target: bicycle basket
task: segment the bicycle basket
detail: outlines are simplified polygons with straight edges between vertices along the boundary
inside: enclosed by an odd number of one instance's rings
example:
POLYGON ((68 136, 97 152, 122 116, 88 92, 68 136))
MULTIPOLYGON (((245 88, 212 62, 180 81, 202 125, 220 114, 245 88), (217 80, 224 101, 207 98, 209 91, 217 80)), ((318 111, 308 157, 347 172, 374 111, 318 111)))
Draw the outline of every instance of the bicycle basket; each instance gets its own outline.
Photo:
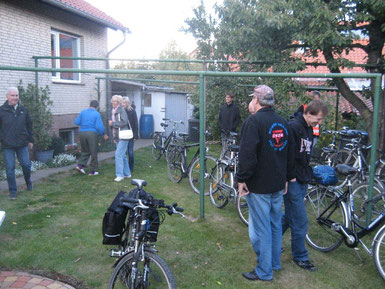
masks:
POLYGON ((155 209, 151 209, 147 220, 147 229, 146 238, 151 242, 156 242, 157 240, 158 233, 159 227, 161 222, 160 221, 159 212, 155 209))
POLYGON ((319 166, 315 166, 313 169, 313 175, 316 182, 323 185, 333 185, 337 184, 338 180, 336 173, 333 167, 325 165, 321 165, 319 166))

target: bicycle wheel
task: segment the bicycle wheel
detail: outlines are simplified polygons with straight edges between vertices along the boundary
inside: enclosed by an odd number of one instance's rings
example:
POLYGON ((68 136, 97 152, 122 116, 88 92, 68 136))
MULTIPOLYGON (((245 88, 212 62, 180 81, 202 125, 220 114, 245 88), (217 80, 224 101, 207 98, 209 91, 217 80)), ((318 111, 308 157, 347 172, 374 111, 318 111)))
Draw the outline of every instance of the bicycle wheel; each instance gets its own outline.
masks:
POLYGON ((144 251, 144 258, 139 257, 138 261, 136 274, 133 274, 132 265, 134 261, 134 252, 130 252, 119 261, 112 274, 108 289, 147 288, 163 288, 176 289, 176 286, 173 275, 162 258, 152 252, 144 251))
POLYGON ((231 176, 227 165, 223 163, 219 163, 214 169, 210 181, 210 185, 209 190, 211 203, 218 208, 222 208, 226 206, 229 200, 229 196, 231 188, 231 182, 230 180, 231 176))
POLYGON ((306 239, 307 243, 314 249, 324 252, 329 252, 339 247, 343 241, 343 236, 331 228, 331 224, 337 223, 346 227, 347 221, 347 214, 345 209, 341 202, 336 202, 323 214, 324 210, 328 208, 336 198, 335 194, 326 188, 316 186, 309 191, 305 198, 305 204, 309 222, 308 233, 307 231, 306 239), (322 213, 321 220, 318 219, 322 213), (324 220, 328 222, 321 222, 324 220))
MULTIPOLYGON (((369 204, 368 200, 369 182, 365 182, 355 186, 352 193, 354 208, 354 212, 353 216, 356 221, 365 226, 366 222, 366 217, 368 205, 369 204)), ((385 211, 385 192, 376 184, 374 184, 373 189, 373 197, 370 222, 374 221, 377 218, 385 211)))
POLYGON ((348 149, 341 149, 334 153, 331 158, 332 160, 332 165, 333 167, 337 165, 338 164, 344 164, 350 166, 354 166, 354 164, 358 157, 356 153, 348 149))
POLYGON ((245 196, 242 196, 242 197, 238 194, 237 193, 236 203, 236 207, 238 215, 243 223, 247 226, 248 226, 248 220, 249 212, 248 207, 245 196))
POLYGON ((385 160, 381 159, 383 160, 380 160, 379 164, 376 170, 376 175, 381 181, 385 183, 385 160))
POLYGON ((162 154, 162 139, 161 134, 157 133, 155 133, 154 140, 152 147, 152 153, 153 157, 155 160, 159 160, 161 158, 162 154))
POLYGON ((167 164, 168 176, 170 180, 174 183, 178 183, 182 180, 183 176, 182 166, 184 159, 182 152, 177 149, 177 147, 173 147, 172 149, 171 147, 168 153, 167 164))
MULTIPOLYGON (((200 194, 200 159, 199 157, 193 161, 190 167, 189 172, 189 182, 191 187, 195 193, 200 194)), ((210 155, 206 155, 204 161, 205 165, 204 172, 204 195, 209 195, 209 189, 210 181, 213 170, 216 165, 216 159, 210 155)))
POLYGON ((385 226, 383 226, 376 235, 374 240, 373 249, 373 257, 375 265, 381 277, 385 280, 385 226))

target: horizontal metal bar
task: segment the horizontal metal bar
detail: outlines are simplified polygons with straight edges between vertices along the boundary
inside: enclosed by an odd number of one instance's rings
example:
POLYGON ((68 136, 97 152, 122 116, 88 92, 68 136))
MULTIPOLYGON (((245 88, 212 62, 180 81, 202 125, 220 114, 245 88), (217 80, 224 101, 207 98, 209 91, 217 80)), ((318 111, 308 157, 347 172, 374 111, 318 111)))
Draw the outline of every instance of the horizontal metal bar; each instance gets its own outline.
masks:
MULTIPOLYGON (((132 81, 151 82, 169 83, 180 84, 193 84, 195 85, 200 83, 198 82, 179 81, 171 80, 163 80, 159 79, 155 80, 156 79, 135 78, 107 78, 110 80, 115 80, 132 81)), ((106 77, 96 77, 96 79, 106 79, 106 77)))
POLYGON ((105 69, 80 69, 58 68, 26 67, 4 66, 0 66, 0 70, 22 71, 43 72, 61 72, 107 74, 143 74, 164 75, 168 75, 203 76, 219 77, 222 76, 245 77, 283 77, 306 78, 372 78, 381 77, 381 74, 377 73, 306 73, 264 72, 224 72, 202 71, 182 71, 160 70, 127 70, 105 69))

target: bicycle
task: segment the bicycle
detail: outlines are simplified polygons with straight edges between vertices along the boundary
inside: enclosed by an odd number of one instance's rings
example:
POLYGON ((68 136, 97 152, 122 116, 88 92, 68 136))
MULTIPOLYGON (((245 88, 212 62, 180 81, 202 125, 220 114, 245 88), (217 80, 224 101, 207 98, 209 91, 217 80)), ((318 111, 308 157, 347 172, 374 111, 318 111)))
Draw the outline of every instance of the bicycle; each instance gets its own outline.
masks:
POLYGON ((169 122, 173 124, 172 131, 167 137, 165 129, 168 127, 168 124, 164 123, 159 124, 163 127, 164 131, 160 132, 160 131, 155 132, 154 135, 154 141, 152 145, 152 153, 154 160, 158 160, 165 154, 167 158, 168 147, 174 142, 177 136, 177 131, 176 131, 178 124, 183 124, 184 126, 184 121, 175 121, 171 119, 169 119, 163 118, 163 121, 169 122))
POLYGON ((229 149, 230 146, 236 144, 238 133, 230 131, 225 132, 223 131, 221 132, 225 134, 225 139, 222 144, 222 148, 220 156, 220 159, 225 159, 223 160, 230 159, 231 155, 230 157, 231 152, 229 149))
POLYGON ((378 186, 374 183, 373 192, 373 198, 369 200, 367 198, 358 204, 354 197, 361 195, 362 191, 367 195, 368 183, 363 183, 354 189, 350 178, 357 173, 357 169, 349 166, 340 164, 335 167, 337 172, 348 177, 347 190, 343 191, 338 187, 317 185, 312 187, 308 192, 305 198, 305 204, 309 221, 309 228, 306 237, 307 243, 314 249, 324 252, 329 252, 339 247, 344 242, 349 248, 356 248, 360 243, 367 253, 373 257, 375 265, 381 277, 385 280, 385 207, 383 202, 385 195, 378 186), (371 249, 366 246, 362 240, 362 238, 380 227, 372 242, 371 249), (372 205, 372 217, 368 226, 363 218, 366 214, 369 203, 372 205))
MULTIPOLYGON (((179 183, 183 178, 188 177, 189 181, 191 187, 195 193, 200 194, 200 150, 199 143, 187 144, 186 140, 187 134, 180 133, 181 141, 172 145, 171 145, 167 160, 168 177, 171 181, 175 183, 179 183), (191 147, 198 147, 189 164, 188 162, 187 153, 191 147)), ((205 154, 204 159, 204 173, 205 185, 204 194, 208 196, 208 183, 205 179, 210 179, 212 169, 215 165, 215 158, 209 155, 205 154)), ((208 148, 207 146, 205 152, 208 153, 208 148)))
POLYGON ((243 223, 248 226, 248 209, 247 202, 245 197, 241 197, 238 193, 238 189, 237 185, 236 176, 238 165, 238 159, 239 145, 230 145, 228 148, 230 152, 230 159, 226 160, 222 159, 218 159, 210 180, 210 191, 209 189, 211 203, 216 207, 220 209, 225 207, 229 201, 233 201, 235 198, 235 203, 238 215, 243 223))
POLYGON ((164 201, 153 198, 151 194, 147 194, 142 188, 148 184, 143 180, 134 179, 131 183, 137 186, 139 198, 121 197, 121 206, 129 208, 130 212, 125 230, 127 238, 123 241, 124 247, 122 251, 114 251, 114 256, 120 257, 114 265, 114 270, 111 276, 108 289, 131 288, 163 288, 176 289, 176 284, 173 275, 164 260, 157 255, 157 250, 153 247, 156 240, 158 229, 161 222, 158 215, 158 221, 154 220, 155 226, 149 221, 152 214, 162 212, 159 209, 165 208, 168 215, 178 214, 184 217, 183 213, 183 208, 177 207, 177 204, 169 205, 165 204, 164 201))

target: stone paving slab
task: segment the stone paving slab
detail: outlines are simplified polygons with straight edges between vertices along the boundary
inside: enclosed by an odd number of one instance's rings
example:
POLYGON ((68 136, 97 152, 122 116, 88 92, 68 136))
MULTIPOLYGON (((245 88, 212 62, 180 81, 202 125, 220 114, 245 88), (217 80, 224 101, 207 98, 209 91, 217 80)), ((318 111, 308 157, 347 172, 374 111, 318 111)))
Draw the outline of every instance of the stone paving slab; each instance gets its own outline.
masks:
POLYGON ((0 288, 3 289, 19 288, 24 289, 75 289, 75 287, 56 280, 53 280, 49 278, 28 273, 24 272, 8 271, 0 271, 0 288))

